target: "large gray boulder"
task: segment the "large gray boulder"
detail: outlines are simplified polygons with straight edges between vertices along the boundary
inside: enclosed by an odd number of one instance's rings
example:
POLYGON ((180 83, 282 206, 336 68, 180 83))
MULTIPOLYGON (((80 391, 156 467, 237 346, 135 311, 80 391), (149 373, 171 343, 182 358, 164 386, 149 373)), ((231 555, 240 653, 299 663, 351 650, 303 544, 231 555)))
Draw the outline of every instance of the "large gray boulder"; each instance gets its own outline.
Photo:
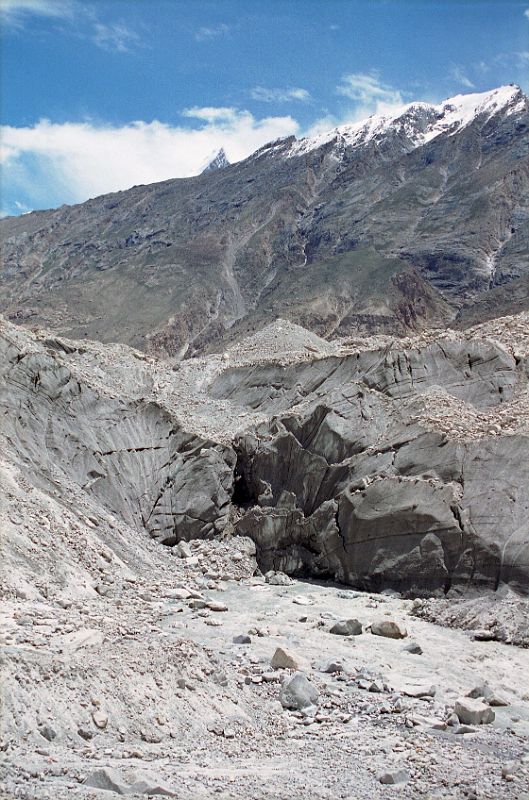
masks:
POLYGON ((316 689, 310 682, 304 673, 300 672, 296 672, 284 681, 280 693, 280 701, 282 706, 287 709, 300 710, 313 706, 318 702, 318 693, 316 689))

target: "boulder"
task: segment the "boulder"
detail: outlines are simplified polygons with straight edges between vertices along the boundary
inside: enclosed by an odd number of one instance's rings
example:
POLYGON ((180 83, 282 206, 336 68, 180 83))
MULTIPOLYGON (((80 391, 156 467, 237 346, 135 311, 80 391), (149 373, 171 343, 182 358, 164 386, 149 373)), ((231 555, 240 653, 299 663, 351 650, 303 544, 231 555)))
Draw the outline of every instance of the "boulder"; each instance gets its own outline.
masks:
POLYGON ((275 651, 271 661, 271 666, 275 669, 280 669, 301 670, 308 667, 308 665, 305 659, 289 650, 279 647, 275 651))
POLYGON ((467 697, 458 698, 454 706, 454 711, 463 725, 477 725, 490 723, 494 721, 495 717, 494 711, 486 704, 478 700, 467 697))
POLYGON ((234 636, 232 640, 234 644, 251 644, 251 640, 252 641, 250 636, 245 634, 242 634, 234 636))
POLYGON ((346 619, 335 623, 331 628, 329 633, 342 636, 354 636, 362 634, 362 624, 356 619, 346 619))
POLYGON ((155 777, 146 772, 138 772, 126 778, 120 771, 107 767, 94 770, 85 779, 82 785, 92 788, 115 793, 119 795, 139 795, 173 797, 178 797, 177 793, 162 783, 155 777))
POLYGON ((303 672, 297 672, 285 680, 282 685, 279 698, 282 706, 287 709, 300 710, 317 704, 318 698, 318 693, 316 689, 310 682, 303 672))
POLYGON ((406 629, 403 625, 392 620, 382 620, 384 621, 372 623, 371 628, 371 634, 387 638, 398 639, 406 638, 408 634, 406 629))

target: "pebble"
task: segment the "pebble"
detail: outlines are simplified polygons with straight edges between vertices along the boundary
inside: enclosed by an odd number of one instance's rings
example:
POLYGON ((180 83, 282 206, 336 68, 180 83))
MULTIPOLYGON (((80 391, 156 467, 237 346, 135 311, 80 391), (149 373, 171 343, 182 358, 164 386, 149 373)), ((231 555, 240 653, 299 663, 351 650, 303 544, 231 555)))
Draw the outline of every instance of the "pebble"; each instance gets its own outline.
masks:
POLYGON ((94 723, 96 727, 102 730, 106 728, 108 723, 108 717, 105 713, 98 710, 95 710, 92 714, 92 718, 94 723))
POLYGON ((318 671, 322 673, 330 674, 337 673, 342 673, 344 669, 342 663, 333 661, 329 661, 324 663, 318 667, 318 671))
POLYGON ((224 612, 228 611, 228 607, 226 604, 219 601, 212 600, 207 602, 207 606, 211 611, 218 612, 224 612))
POLYGON ((436 693, 436 687, 432 685, 427 686, 415 685, 408 685, 402 688, 402 692, 405 696, 419 699, 421 698, 434 697, 436 693))
POLYGON ((517 771, 521 768, 521 764, 516 761, 510 761, 502 766, 501 772, 502 778, 508 781, 512 781, 517 771))
POLYGON ((312 605, 313 601, 310 599, 306 597, 302 596, 297 596, 293 598, 292 602, 297 605, 304 606, 312 605))
POLYGON ((262 676, 263 682, 269 683, 273 682, 277 682, 279 679, 278 674, 274 672, 265 672, 267 673, 262 673, 262 676))
POLYGON ((293 581, 289 576, 282 572, 277 572, 271 571, 265 574, 265 580, 268 584, 272 585, 283 586, 291 585, 293 581))
POLYGON ((454 734, 468 734, 477 733, 477 732, 476 728, 474 728, 468 725, 463 724, 456 727, 454 732, 456 733, 454 734))
POLYGON ((164 597, 169 598, 167 599, 185 600, 191 597, 190 591, 184 588, 169 588, 164 593, 164 597))
POLYGON ((383 784, 391 785, 408 782, 410 779, 410 775, 408 771, 402 768, 394 770, 382 772, 378 777, 379 782, 383 784))
POLYGON ((404 646, 402 649, 403 652, 407 652, 411 654, 418 655, 422 655, 423 651, 420 645, 416 642, 412 641, 404 646))

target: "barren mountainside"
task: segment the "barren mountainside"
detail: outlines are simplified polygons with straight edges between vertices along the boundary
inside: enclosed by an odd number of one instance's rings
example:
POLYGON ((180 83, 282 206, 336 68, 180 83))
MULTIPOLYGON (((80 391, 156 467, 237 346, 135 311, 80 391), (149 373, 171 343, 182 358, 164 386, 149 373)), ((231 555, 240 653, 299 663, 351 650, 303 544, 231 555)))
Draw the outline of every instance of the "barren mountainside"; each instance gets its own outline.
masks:
POLYGON ((296 322, 326 338, 362 333, 404 334, 450 323, 458 327, 529 308, 529 104, 519 88, 510 85, 485 94, 455 97, 438 106, 415 102, 393 117, 378 117, 307 140, 284 139, 264 147, 242 162, 228 166, 223 158, 197 177, 137 187, 72 206, 0 221, 3 244, 0 309, 10 320, 27 325, 45 325, 62 334, 128 344, 155 353, 172 356, 216 350, 280 317, 296 322))

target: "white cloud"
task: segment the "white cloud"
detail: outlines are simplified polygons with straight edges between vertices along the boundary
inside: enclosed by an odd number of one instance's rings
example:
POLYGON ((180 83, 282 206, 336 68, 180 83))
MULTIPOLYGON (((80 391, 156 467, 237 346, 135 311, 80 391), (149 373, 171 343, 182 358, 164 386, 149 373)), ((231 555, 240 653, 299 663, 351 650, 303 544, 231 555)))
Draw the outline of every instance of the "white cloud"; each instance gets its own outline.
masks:
POLYGON ((73 13, 74 5, 70 0, 3 0, 0 4, 0 17, 4 24, 13 27, 19 27, 23 25, 25 19, 30 16, 37 16, 59 18, 67 18, 71 17, 73 13))
POLYGON ((245 112, 240 112, 232 107, 192 107, 183 111, 182 115, 189 118, 198 119, 210 123, 232 123, 245 112))
POLYGON ((525 17, 528 19, 529 19, 529 8, 527 9, 523 12, 525 17))
POLYGON ((481 76, 486 75, 490 70, 490 64, 482 60, 473 65, 474 71, 481 76))
POLYGON ((122 23, 115 23, 105 24, 96 21, 93 26, 93 34, 92 39, 97 46, 104 50, 124 53, 129 52, 132 46, 137 46, 140 42, 139 36, 122 23))
POLYGON ((223 23, 217 25, 208 27, 202 27, 195 32, 195 39, 198 41, 208 41, 225 35, 230 32, 230 27, 223 23))
POLYGON ((285 89, 273 88, 271 89, 260 86, 256 86, 250 92, 252 99, 262 102, 271 103, 280 103, 294 101, 308 102, 311 98, 310 93, 306 90, 300 87, 285 89))
POLYGON ((205 124, 198 128, 173 127, 158 121, 148 122, 138 121, 120 127, 98 126, 88 122, 56 124, 44 119, 31 127, 4 127, 1 132, 3 151, 0 155, 3 166, 5 195, 11 197, 11 204, 17 198, 34 207, 43 207, 62 202, 78 202, 97 195, 128 188, 132 185, 194 175, 200 170, 207 155, 223 146, 230 162, 238 161, 269 141, 298 132, 298 123, 290 116, 257 119, 249 112, 232 109, 197 108, 186 110, 185 115, 200 120, 205 124))
POLYGON ((18 31, 29 29, 29 22, 34 17, 41 17, 62 22, 61 33, 91 40, 98 48, 111 52, 125 53, 142 44, 140 37, 122 21, 113 21, 103 22, 99 17, 95 6, 88 4, 82 4, 76 0, 0 0, 0 19, 7 29, 18 31))
POLYGON ((338 94, 348 98, 354 102, 354 108, 348 116, 349 121, 357 121, 374 114, 381 114, 392 113, 405 104, 401 91, 382 82, 375 73, 353 73, 345 75, 336 90, 338 94))
POLYGON ((15 201, 14 206, 22 213, 26 213, 30 211, 32 210, 26 205, 25 204, 18 201, 15 201))
POLYGON ((450 71, 451 77, 459 84, 466 88, 472 89, 476 88, 475 85, 468 77, 461 66, 457 65, 453 65, 450 71))

